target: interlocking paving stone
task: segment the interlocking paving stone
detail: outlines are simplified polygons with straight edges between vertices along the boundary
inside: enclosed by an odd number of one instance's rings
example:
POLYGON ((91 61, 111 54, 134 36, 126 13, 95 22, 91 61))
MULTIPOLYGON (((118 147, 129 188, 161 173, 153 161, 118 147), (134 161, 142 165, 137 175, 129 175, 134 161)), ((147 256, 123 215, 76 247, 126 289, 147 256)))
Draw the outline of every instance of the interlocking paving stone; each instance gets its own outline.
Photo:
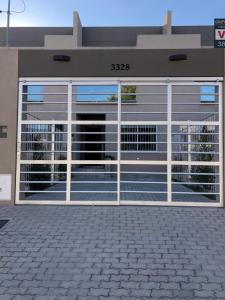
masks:
POLYGON ((14 298, 12 297, 14 296, 10 295, 4 294, 6 295, 0 295, 0 300, 10 300, 14 298))
POLYGON ((18 295, 14 297, 13 300, 33 300, 33 296, 25 295, 22 296, 18 295))
POLYGON ((11 221, 0 230, 0 300, 125 300, 161 299, 166 300, 225 300, 225 210, 213 208, 167 207, 130 207, 126 206, 114 207, 88 207, 74 206, 70 207, 46 206, 0 206, 0 217, 11 221))

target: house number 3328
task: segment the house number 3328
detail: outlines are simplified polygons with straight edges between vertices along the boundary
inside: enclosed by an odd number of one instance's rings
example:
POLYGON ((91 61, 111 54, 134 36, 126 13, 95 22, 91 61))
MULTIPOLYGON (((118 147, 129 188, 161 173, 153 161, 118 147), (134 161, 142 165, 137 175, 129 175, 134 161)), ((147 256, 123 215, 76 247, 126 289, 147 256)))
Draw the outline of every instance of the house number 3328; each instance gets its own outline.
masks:
POLYGON ((130 64, 111 64, 111 71, 126 71, 130 69, 130 64))

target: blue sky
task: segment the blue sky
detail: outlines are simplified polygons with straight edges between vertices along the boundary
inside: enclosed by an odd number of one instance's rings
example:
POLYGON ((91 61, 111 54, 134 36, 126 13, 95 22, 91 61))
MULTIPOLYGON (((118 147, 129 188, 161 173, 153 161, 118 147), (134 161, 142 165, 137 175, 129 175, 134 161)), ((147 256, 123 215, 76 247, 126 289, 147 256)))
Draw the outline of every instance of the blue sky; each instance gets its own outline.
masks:
MULTIPOLYGON (((167 10, 173 10, 173 25, 213 25, 214 18, 225 18, 225 0, 24 0, 26 4, 26 12, 19 14, 13 13, 11 17, 11 26, 72 26, 72 11, 76 10, 79 12, 83 26, 153 26, 162 25, 164 15, 167 10)), ((12 10, 19 10, 23 9, 23 5, 22 0, 11 0, 12 10)), ((6 13, 0 14, 0 26, 6 26, 6 13)), ((0 0, 0 10, 6 10, 8 0, 0 0)))

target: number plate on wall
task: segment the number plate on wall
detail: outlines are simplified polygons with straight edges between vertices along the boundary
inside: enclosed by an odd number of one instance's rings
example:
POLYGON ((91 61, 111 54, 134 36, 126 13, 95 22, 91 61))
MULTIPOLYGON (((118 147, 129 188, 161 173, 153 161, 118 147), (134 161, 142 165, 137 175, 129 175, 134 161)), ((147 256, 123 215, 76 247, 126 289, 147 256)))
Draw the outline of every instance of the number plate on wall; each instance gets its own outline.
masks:
POLYGON ((4 201, 11 200, 11 182, 12 180, 11 175, 7 175, 3 174, 5 175, 0 175, 0 201, 4 201))

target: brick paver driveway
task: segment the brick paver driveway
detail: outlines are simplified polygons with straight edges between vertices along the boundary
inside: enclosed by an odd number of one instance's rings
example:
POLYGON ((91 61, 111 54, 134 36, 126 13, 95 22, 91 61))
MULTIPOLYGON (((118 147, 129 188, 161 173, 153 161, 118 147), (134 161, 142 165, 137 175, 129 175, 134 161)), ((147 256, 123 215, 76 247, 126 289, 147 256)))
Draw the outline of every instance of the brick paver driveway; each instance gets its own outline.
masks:
POLYGON ((0 229, 0 299, 32 299, 36 300, 59 299, 107 300, 159 299, 225 299, 225 209, 203 208, 136 207, 94 207, 18 206, 16 207, 0 207, 0 219, 10 218, 10 222, 0 229))

